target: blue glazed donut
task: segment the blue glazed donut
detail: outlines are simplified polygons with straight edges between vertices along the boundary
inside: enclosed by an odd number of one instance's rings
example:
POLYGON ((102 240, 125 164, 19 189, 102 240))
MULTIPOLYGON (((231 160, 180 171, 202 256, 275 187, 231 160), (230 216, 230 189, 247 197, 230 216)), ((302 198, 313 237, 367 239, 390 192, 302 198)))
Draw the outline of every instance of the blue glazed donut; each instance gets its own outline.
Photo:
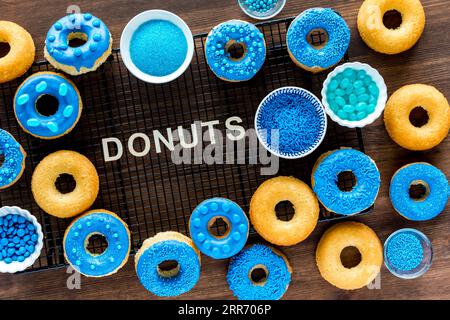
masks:
POLYGON ((293 61, 299 66, 311 72, 318 72, 336 65, 344 56, 348 49, 350 41, 350 29, 343 18, 330 8, 312 8, 305 11, 294 20, 287 31, 287 41, 288 51, 293 61), (328 40, 323 47, 313 47, 307 40, 309 33, 314 30, 322 30, 326 32, 328 36, 328 40))
POLYGON ((200 203, 194 210, 190 218, 189 225, 190 234, 197 248, 203 253, 215 259, 223 259, 228 258, 238 253, 244 246, 247 240, 249 229, 249 222, 245 213, 237 204, 230 200, 222 198, 211 198, 200 203), (221 236, 216 236, 210 233, 210 229, 212 225, 218 218, 222 218, 227 225, 227 230, 225 234, 221 236))
POLYGON ((264 36, 254 24, 239 20, 231 20, 220 24, 212 29, 206 40, 206 47, 205 51, 207 62, 213 72, 221 79, 233 82, 246 81, 254 77, 263 65, 266 57, 266 48, 264 36), (229 52, 230 47, 234 44, 238 44, 243 50, 243 56, 238 58, 233 58, 229 52))
POLYGON ((20 86, 15 94, 14 103, 14 109, 16 117, 21 127, 27 132, 34 136, 44 139, 54 139, 62 136, 70 132, 75 126, 81 116, 82 106, 82 101, 79 92, 73 83, 63 76, 52 72, 39 72, 26 79, 20 86), (36 106, 38 99, 46 95, 52 96, 58 100, 58 108, 55 114, 49 116, 43 115, 37 110, 36 106))
POLYGON ((12 185, 17 181, 18 181, 24 171, 26 154, 24 150, 21 145, 17 142, 11 134, 4 130, 0 129, 0 155, 3 155, 4 160, 0 165, 0 189, 4 189, 12 185))
POLYGON ((189 291, 195 286, 200 277, 200 266, 201 268, 200 254, 194 245, 191 239, 177 232, 162 232, 153 237, 144 241, 143 245, 136 254, 135 259, 136 271, 141 284, 149 291, 158 296, 167 297, 180 295, 189 291), (168 261, 176 261, 177 265, 170 269, 162 269, 160 264, 168 261))
POLYGON ((380 174, 376 165, 370 157, 359 151, 352 149, 341 149, 323 154, 317 161, 314 167, 311 179, 313 190, 316 194, 319 200, 328 211, 344 215, 352 215, 363 211, 371 206, 377 197, 380 186, 380 174), (337 184, 339 174, 347 171, 352 172, 356 179, 356 184, 351 191, 341 191, 337 184))
POLYGON ((292 270, 288 261, 284 255, 270 247, 260 244, 255 244, 243 250, 231 259, 228 270, 227 277, 228 284, 234 295, 240 300, 277 300, 281 298, 287 290, 290 283, 292 270), (259 269, 260 273, 258 278, 255 277, 255 270, 259 269))
POLYGON ((426 221, 434 218, 444 211, 450 194, 450 190, 447 178, 444 173, 437 168, 427 163, 412 163, 401 168, 396 172, 392 178, 390 186, 390 197, 392 204, 397 212, 401 215, 410 220, 417 221, 426 221), (425 187, 426 191, 424 195, 421 199, 414 199, 410 197, 409 191, 410 185, 420 184, 425 187))
POLYGON ((112 47, 112 40, 110 32, 107 27, 101 20, 89 13, 79 14, 71 14, 60 19, 49 29, 46 39, 44 53, 45 58, 57 69, 60 69, 71 75, 77 75, 96 70, 110 55, 112 47), (82 39, 86 41, 81 47, 70 47, 69 42, 73 38, 82 39))
POLYGON ((130 234, 127 225, 114 213, 104 210, 93 210, 84 214, 73 222, 66 230, 63 243, 65 258, 72 266, 76 270, 83 275, 91 277, 102 277, 115 273, 127 262, 130 250, 130 234), (87 246, 89 238, 94 235, 101 235, 105 237, 108 245, 105 251, 99 255, 95 255, 87 250, 87 246))

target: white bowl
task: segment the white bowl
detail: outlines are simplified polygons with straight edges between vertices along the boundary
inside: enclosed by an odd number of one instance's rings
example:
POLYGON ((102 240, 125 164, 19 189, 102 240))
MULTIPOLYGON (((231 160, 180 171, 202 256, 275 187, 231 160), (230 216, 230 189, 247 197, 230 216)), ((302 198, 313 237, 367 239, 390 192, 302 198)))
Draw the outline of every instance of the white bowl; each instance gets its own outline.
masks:
POLYGON ((174 80, 183 74, 189 66, 193 57, 194 51, 194 42, 192 33, 187 24, 178 16, 170 12, 163 10, 149 10, 139 14, 129 21, 122 33, 120 41, 120 48, 122 59, 127 69, 136 77, 145 82, 156 84, 166 83, 174 80), (134 64, 130 56, 130 44, 132 36, 137 29, 144 23, 151 20, 164 20, 173 23, 181 29, 186 39, 188 48, 185 60, 181 66, 174 72, 168 75, 159 77, 150 75, 143 72, 134 64))
POLYGON ((324 106, 327 113, 332 120, 345 127, 354 128, 358 127, 360 128, 370 124, 380 117, 385 107, 387 100, 387 88, 384 80, 377 70, 371 67, 370 65, 358 62, 352 62, 343 64, 335 68, 328 76, 324 82, 321 93, 322 97, 322 103, 324 106), (374 112, 363 119, 358 121, 351 121, 342 119, 335 114, 331 109, 326 99, 326 90, 332 78, 343 71, 348 68, 351 68, 357 70, 364 70, 373 80, 379 88, 379 97, 374 112))
POLYGON ((250 10, 250 8, 245 4, 245 0, 238 0, 239 5, 243 12, 246 14, 250 17, 259 20, 265 20, 270 19, 274 17, 280 13, 284 7, 286 3, 286 0, 278 0, 278 1, 274 7, 270 10, 266 12, 262 13, 255 11, 250 10))
POLYGON ((34 252, 22 262, 14 261, 8 265, 4 261, 0 261, 0 273, 14 273, 22 271, 31 266, 37 260, 40 255, 43 245, 43 235, 41 226, 35 217, 36 216, 31 215, 29 211, 22 209, 18 207, 10 207, 7 206, 0 208, 0 217, 7 216, 5 215, 13 214, 21 216, 32 222, 35 227, 38 238, 35 248, 34 252))

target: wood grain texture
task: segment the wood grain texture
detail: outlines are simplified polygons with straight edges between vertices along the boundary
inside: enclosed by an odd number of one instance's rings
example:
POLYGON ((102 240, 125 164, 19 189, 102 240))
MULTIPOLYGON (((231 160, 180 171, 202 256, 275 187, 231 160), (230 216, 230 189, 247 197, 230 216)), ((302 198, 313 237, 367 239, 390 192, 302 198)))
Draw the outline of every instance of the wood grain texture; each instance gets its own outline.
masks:
MULTIPOLYGON (((428 273, 416 280, 400 280, 391 275, 384 266, 381 275, 381 290, 364 289, 348 292, 336 289, 321 278, 315 265, 315 247, 321 235, 329 225, 321 224, 307 240, 299 245, 282 249, 289 259, 294 269, 293 279, 285 299, 450 299, 450 274, 448 270, 450 263, 450 221, 448 210, 432 221, 419 223, 409 222, 395 213, 389 201, 388 190, 390 177, 402 165, 415 161, 427 161, 437 166, 450 176, 450 140, 446 139, 441 145, 431 151, 419 153, 404 150, 391 141, 386 132, 382 120, 378 121, 363 130, 367 153, 376 161, 382 176, 382 186, 373 214, 357 219, 367 224, 375 230, 383 242, 391 232, 404 227, 417 228, 428 235, 434 246, 434 262, 428 273)), ((450 36, 448 32, 450 21, 450 11, 447 0, 423 0, 427 18, 426 29, 419 43, 410 51, 394 56, 379 55, 368 48, 359 37, 356 27, 356 17, 361 1, 331 0, 289 0, 280 17, 293 16, 308 8, 316 6, 331 6, 340 11, 352 29, 352 38, 350 52, 351 60, 368 63, 379 70, 385 79, 390 94, 405 84, 422 83, 433 85, 450 98, 450 36)), ((126 267, 113 276, 101 279, 82 278, 81 290, 67 290, 66 285, 68 275, 64 269, 17 275, 0 275, 0 299, 156 299, 141 286, 135 274, 132 258, 126 267)), ((249 20, 240 10, 235 0, 113 0, 84 1, 74 2, 84 11, 88 11, 102 18, 110 28, 117 46, 123 27, 133 16, 142 11, 157 8, 173 11, 185 19, 194 33, 208 32, 213 26, 227 19, 238 18, 249 20)), ((52 0, 30 1, 2 0, 0 4, 0 20, 11 20, 28 29, 34 38, 38 52, 37 58, 42 59, 43 44, 47 30, 51 24, 65 14, 67 7, 72 2, 52 0)), ((201 280, 191 292, 180 297, 184 299, 226 299, 233 298, 225 280, 227 261, 217 261, 204 257, 201 280)))

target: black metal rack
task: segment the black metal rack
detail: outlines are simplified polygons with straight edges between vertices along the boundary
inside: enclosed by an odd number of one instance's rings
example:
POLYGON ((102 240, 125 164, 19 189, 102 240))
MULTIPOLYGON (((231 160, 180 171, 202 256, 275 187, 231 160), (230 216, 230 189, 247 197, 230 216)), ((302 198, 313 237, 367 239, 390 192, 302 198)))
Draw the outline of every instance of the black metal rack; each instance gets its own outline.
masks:
MULTIPOLYGON (((288 55, 285 40, 286 31, 293 18, 257 24, 265 36, 267 48, 267 60, 261 71, 251 81, 239 83, 224 82, 213 75, 205 61, 204 50, 206 34, 195 35, 195 51, 192 63, 187 71, 179 78, 171 83, 160 85, 151 85, 138 80, 127 71, 123 64, 118 50, 114 50, 109 60, 96 71, 73 79, 81 93, 84 106, 80 121, 71 133, 59 139, 46 141, 32 137, 20 129, 13 112, 13 98, 16 89, 27 76, 39 71, 54 70, 47 62, 36 63, 27 75, 0 86, 0 127, 10 132, 23 146, 27 153, 26 169, 20 181, 10 188, 0 191, 0 206, 15 205, 25 208, 37 217, 43 228, 45 239, 41 256, 28 271, 52 268, 65 265, 62 244, 64 233, 71 219, 58 219, 43 212, 33 200, 30 186, 31 176, 36 165, 49 153, 63 149, 75 150, 87 156, 96 166, 100 179, 100 191, 93 208, 104 208, 119 214, 129 226, 132 238, 132 253, 136 252, 145 239, 161 231, 173 230, 187 234, 189 215, 198 203, 211 197, 225 197, 237 202, 247 213, 252 194, 261 183, 271 177, 260 175, 261 165, 245 164, 192 164, 176 165, 171 160, 171 153, 166 149, 157 154, 153 144, 149 155, 140 158, 131 155, 126 149, 129 137, 139 131, 151 135, 153 130, 175 129, 180 125, 187 128, 196 121, 220 120, 217 129, 224 130, 224 121, 231 116, 239 116, 243 121, 242 125, 247 128, 253 128, 254 114, 260 102, 270 91, 283 86, 298 86, 308 89, 320 97, 320 90, 327 73, 312 75, 295 66, 288 55), (104 162, 101 140, 109 137, 118 138, 124 145, 124 154, 119 161, 104 162)), ((312 154, 300 160, 280 160, 280 175, 291 175, 309 183, 312 167, 321 153, 344 146, 365 151, 360 130, 344 128, 330 121, 324 143, 312 154)), ((342 218, 337 215, 327 212, 322 207, 320 221, 342 218)), ((279 217, 284 220, 290 215, 289 206, 283 205, 279 210, 279 217)), ((323 41, 322 34, 314 34, 310 40, 315 43, 323 41)), ((102 244, 94 242, 92 251, 101 250, 102 244)), ((351 178, 340 182, 345 185, 352 184, 351 178)), ((219 234, 225 226, 217 225, 219 234)), ((136 150, 143 147, 136 145, 136 150)))

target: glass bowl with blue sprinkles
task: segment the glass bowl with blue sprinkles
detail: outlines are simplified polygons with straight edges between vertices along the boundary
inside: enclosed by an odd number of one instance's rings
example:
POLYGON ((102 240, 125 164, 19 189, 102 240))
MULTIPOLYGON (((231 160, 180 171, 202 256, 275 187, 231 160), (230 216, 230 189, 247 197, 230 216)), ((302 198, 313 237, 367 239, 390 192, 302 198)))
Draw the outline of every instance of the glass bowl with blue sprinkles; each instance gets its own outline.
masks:
POLYGON ((0 273, 14 273, 22 271, 31 266, 39 258, 43 245, 43 236, 42 229, 36 218, 27 211, 18 207, 5 207, 0 208, 0 273))
POLYGON ((264 20, 272 18, 279 14, 285 6, 286 0, 238 0, 239 5, 243 12, 252 18, 260 20, 264 20))
POLYGON ((327 113, 333 121, 337 122, 339 125, 351 128, 363 127, 372 123, 381 116, 387 101, 387 88, 383 78, 378 71, 367 64, 356 62, 346 63, 336 68, 329 74, 324 82, 322 92, 322 102, 327 113))
POLYGON ((387 269, 396 277, 404 279, 414 279, 426 273, 429 269, 432 263, 433 252, 432 245, 426 235, 415 229, 409 228, 405 228, 396 231, 389 236, 385 242, 384 247, 384 258, 387 269))

